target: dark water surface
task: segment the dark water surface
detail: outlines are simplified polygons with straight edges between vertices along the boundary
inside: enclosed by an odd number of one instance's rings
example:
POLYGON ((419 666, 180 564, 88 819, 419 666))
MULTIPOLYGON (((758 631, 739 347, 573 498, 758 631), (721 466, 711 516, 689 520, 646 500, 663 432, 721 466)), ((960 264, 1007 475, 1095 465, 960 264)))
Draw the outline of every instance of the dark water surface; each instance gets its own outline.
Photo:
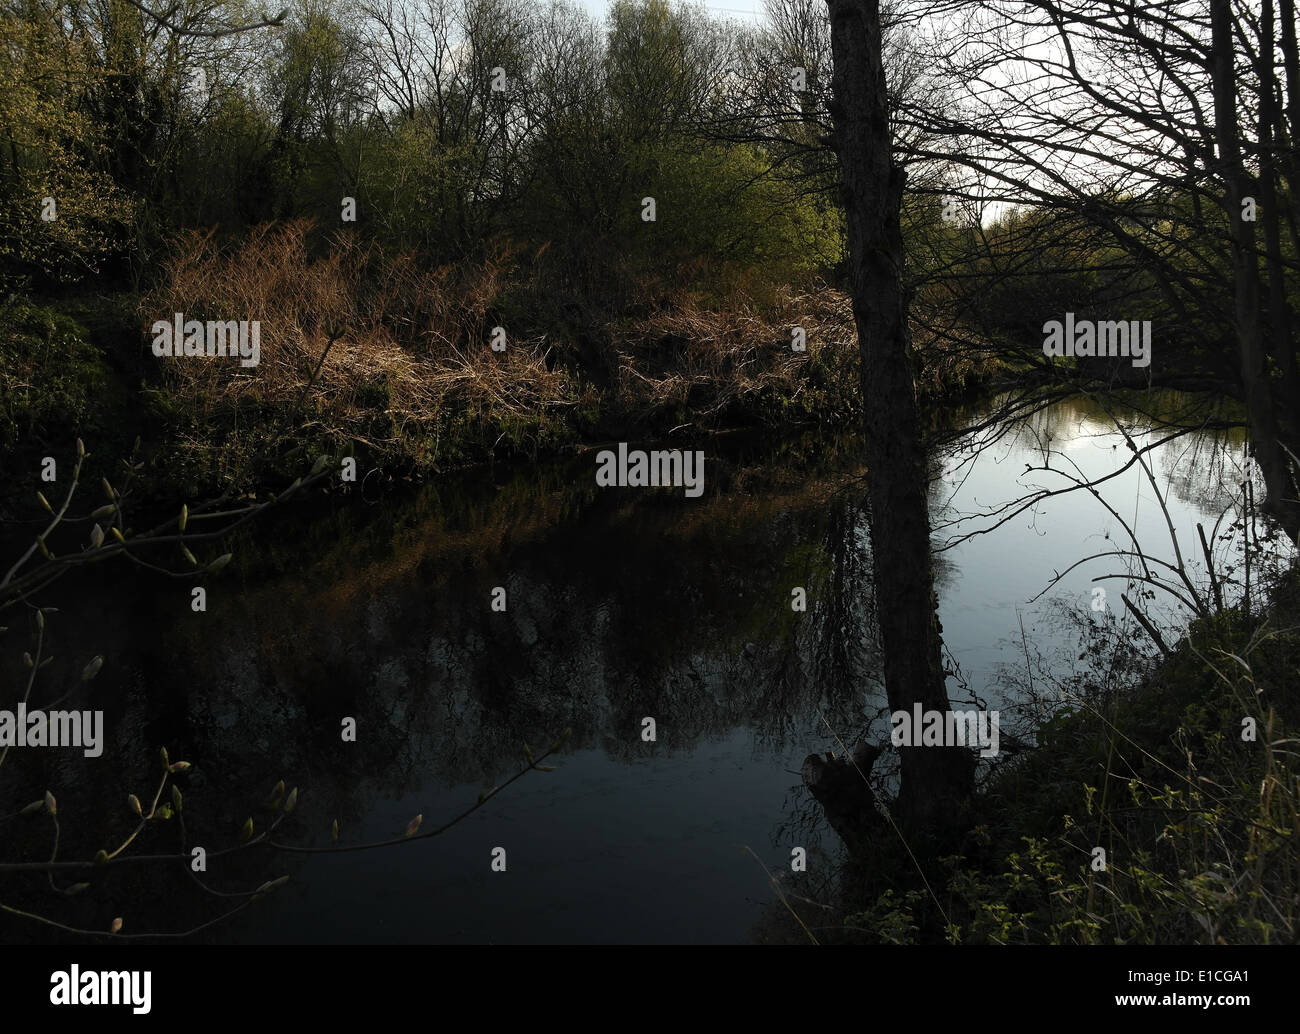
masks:
MULTIPOLYGON (((531 772, 440 838, 326 857, 255 850, 212 862, 201 878, 217 891, 241 890, 286 873, 289 885, 194 939, 242 942, 730 942, 773 939, 785 923, 767 872, 789 872, 792 847, 808 850, 808 888, 832 881, 840 848, 796 774, 805 755, 887 732, 871 625, 874 609, 858 447, 853 440, 764 444, 735 440, 706 445, 705 495, 691 500, 679 489, 596 488, 593 455, 456 478, 377 502, 342 495, 255 526, 233 544, 237 560, 208 584, 208 612, 190 612, 189 584, 113 568, 51 591, 52 687, 98 652, 107 658, 89 704, 107 710, 108 744, 100 760, 52 750, 4 779, 58 792, 69 856, 82 856, 131 830, 125 794, 152 795, 160 744, 194 764, 185 782, 186 845, 229 846, 247 815, 263 830, 270 815, 262 802, 278 778, 300 788, 300 804, 279 835, 291 843, 327 845, 336 818, 343 845, 398 836, 417 812, 430 830, 518 771, 524 741, 538 752, 568 726, 574 730, 550 774, 531 772), (808 612, 791 611, 791 588, 807 589, 808 612), (356 718, 357 743, 341 742, 342 718, 356 718), (506 613, 489 608, 495 586, 507 589, 506 613), (490 870, 493 848, 506 848, 506 872, 490 870), (645 716, 657 722, 657 742, 640 738, 645 716)), ((1092 578, 1124 568, 1099 560, 1069 574, 1054 591, 1058 604, 1028 603, 1058 572, 1123 533, 1102 506, 1075 492, 939 554, 938 589, 947 645, 976 692, 1013 715, 1018 698, 1004 666, 1022 661, 1027 645, 1073 657, 1078 626, 1060 619, 1060 606, 1088 615, 1092 578)), ((1052 448, 1058 469, 1113 470, 1127 451, 1099 412, 1061 404, 977 455, 943 456, 932 496, 937 546, 973 526, 941 527, 955 516, 1015 498, 1030 483, 1058 488, 1051 473, 1024 474, 1052 448)), ((119 914, 133 930, 185 930, 232 906, 203 896, 174 863, 123 867, 101 876, 80 905, 44 893, 37 877, 21 885, 23 907, 100 930, 119 914)), ((1156 452, 1150 464, 1189 555, 1196 520, 1213 522, 1227 502, 1241 445, 1202 434, 1156 452)), ((1159 555, 1168 553, 1168 530, 1152 489, 1136 470, 1101 493, 1159 555)), ((140 853, 178 850, 176 823, 141 838, 140 853)), ((5 940, 48 939, 44 928, 0 919, 5 940)), ((48 858, 48 836, 21 834, 22 856, 48 858)))

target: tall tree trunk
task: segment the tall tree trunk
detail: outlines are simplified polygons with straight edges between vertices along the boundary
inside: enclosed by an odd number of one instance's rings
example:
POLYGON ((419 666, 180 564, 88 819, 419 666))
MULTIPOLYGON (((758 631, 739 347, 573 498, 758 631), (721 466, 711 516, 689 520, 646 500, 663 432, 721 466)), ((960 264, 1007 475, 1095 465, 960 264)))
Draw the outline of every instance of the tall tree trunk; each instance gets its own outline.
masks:
POLYGON ((1285 213, 1293 247, 1300 252, 1300 137, 1300 43, 1297 39, 1296 24, 1297 20, 1294 0, 1280 0, 1281 42, 1285 72, 1285 116, 1286 131, 1278 135, 1284 175, 1289 185, 1289 200, 1285 213))
POLYGON ((1250 179, 1242 161, 1237 114, 1233 28, 1230 0, 1210 0, 1212 47, 1211 67, 1217 140, 1222 175, 1225 183, 1225 205, 1233 243, 1236 335, 1242 384, 1247 409, 1253 452, 1266 486, 1265 509, 1277 518, 1293 542, 1300 533, 1300 513, 1292 501, 1290 465, 1280 444, 1275 402, 1269 378, 1260 317, 1260 280, 1254 222, 1242 218, 1242 199, 1251 194, 1250 179))
POLYGON ((1271 334, 1271 354, 1281 370, 1280 410, 1284 428, 1284 442, 1294 451, 1300 451, 1300 370, 1297 366, 1291 316, 1286 295, 1286 279, 1281 240, 1281 217, 1278 189, 1279 170, 1287 167, 1278 150, 1287 136, 1275 89, 1278 83, 1275 62, 1275 21, 1273 0, 1263 0, 1260 16, 1257 78, 1260 90, 1258 133, 1260 153, 1260 203, 1266 249, 1268 277, 1268 324, 1271 334))
MULTIPOLYGON (((899 215, 905 172, 893 162, 877 0, 827 0, 831 22, 835 139, 845 190, 854 316, 859 339, 868 472, 873 569, 887 695, 891 711, 909 711, 918 701, 925 710, 948 711, 949 705, 941 660, 941 630, 937 617, 930 546, 927 463, 922 443, 902 273, 903 253, 899 215)), ((897 811, 906 821, 944 825, 959 821, 973 784, 973 756, 965 748, 901 747, 901 785, 897 811)))

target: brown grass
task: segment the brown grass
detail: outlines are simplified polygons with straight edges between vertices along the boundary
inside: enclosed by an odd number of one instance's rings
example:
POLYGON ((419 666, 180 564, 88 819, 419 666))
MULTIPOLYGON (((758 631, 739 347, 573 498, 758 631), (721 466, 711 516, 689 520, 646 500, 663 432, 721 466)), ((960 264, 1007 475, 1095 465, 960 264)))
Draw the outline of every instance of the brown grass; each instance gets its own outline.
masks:
POLYGON ((267 444, 251 440, 273 415, 279 437, 289 433, 340 442, 355 441, 376 450, 400 453, 416 464, 438 466, 438 444, 452 422, 484 425, 538 417, 552 407, 575 404, 573 385, 563 372, 548 370, 541 341, 511 337, 503 354, 488 348, 492 307, 501 291, 509 256, 503 255, 471 268, 422 270, 411 256, 385 257, 344 233, 334 237, 326 254, 314 258, 307 253, 308 223, 261 227, 233 249, 218 248, 211 235, 189 234, 178 243, 161 288, 141 302, 143 325, 181 311, 187 318, 257 320, 261 323, 261 364, 247 370, 231 359, 178 357, 159 360, 167 370, 168 394, 198 428, 220 428, 227 453, 267 444), (311 377, 325 352, 332 327, 342 328, 313 383, 311 377))
POLYGON ((717 416, 746 405, 755 396, 777 396, 792 403, 805 389, 810 363, 833 368, 856 364, 856 335, 847 297, 830 289, 800 293, 786 289, 760 307, 743 296, 730 298, 726 306, 704 306, 690 296, 638 319, 619 325, 618 373, 620 394, 637 407, 675 409, 690 414, 692 421, 707 427, 717 416), (793 352, 791 330, 799 325, 806 333, 807 352, 793 352))
MULTIPOLYGON (((535 454, 539 447, 591 436, 658 434, 680 425, 702 432, 755 421, 784 426, 857 420, 858 345, 848 298, 829 288, 719 286, 696 276, 666 282, 622 277, 623 289, 591 296, 573 285, 578 270, 542 249, 531 255, 509 245, 477 262, 426 268, 410 254, 390 255, 344 231, 333 236, 321 254, 313 254, 309 222, 262 226, 231 247, 220 247, 208 233, 180 237, 159 288, 141 303, 142 333, 153 321, 181 311, 187 319, 258 320, 261 325, 261 365, 246 370, 234 359, 176 357, 159 360, 166 372, 161 396, 176 437, 186 442, 184 464, 201 479, 254 483, 296 446, 335 452, 353 442, 391 466, 433 470, 485 458, 500 447, 535 454), (508 331, 506 352, 491 352, 487 339, 498 324, 508 331), (791 351, 791 330, 798 325, 806 330, 807 352, 791 351)), ((960 359, 938 355, 940 366, 960 359)))

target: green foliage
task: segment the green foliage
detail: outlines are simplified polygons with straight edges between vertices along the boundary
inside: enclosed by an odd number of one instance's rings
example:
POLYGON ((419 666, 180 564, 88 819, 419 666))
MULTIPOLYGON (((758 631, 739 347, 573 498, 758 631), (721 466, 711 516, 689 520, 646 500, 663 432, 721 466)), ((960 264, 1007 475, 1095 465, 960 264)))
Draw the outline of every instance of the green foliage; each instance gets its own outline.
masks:
POLYGON ((96 348, 87 339, 86 332, 78 323, 55 310, 17 301, 0 312, 0 445, 5 451, 66 440, 74 427, 96 427, 94 417, 103 416, 111 380, 109 369, 96 348))
POLYGON ((679 255, 697 257, 714 269, 719 262, 727 267, 742 267, 774 283, 793 282, 833 265, 840 257, 842 225, 839 213, 820 208, 811 197, 800 196, 790 184, 771 175, 769 164, 757 148, 742 145, 724 149, 713 145, 678 154, 661 172, 657 233, 655 242, 672 241, 679 255))
POLYGON ((33 277, 46 281, 60 281, 95 271, 132 211, 129 199, 98 164, 107 143, 105 127, 77 105, 79 93, 100 79, 87 46, 63 36, 55 20, 60 6, 33 3, 0 5, 0 288, 33 277))
POLYGON ((923 893, 914 889, 898 896, 893 889, 885 889, 871 908, 846 916, 845 924, 850 930, 861 934, 867 943, 884 944, 916 944, 919 932, 915 919, 915 911, 922 901, 923 893))
POLYGON ((1172 659, 1129 692, 1100 709, 1086 705, 1059 712, 1039 727, 1038 749, 1002 768, 980 796, 980 819, 963 854, 945 857, 929 878, 938 898, 914 888, 898 898, 889 891, 845 923, 887 943, 902 935, 967 944, 1049 944, 1291 943, 1300 928, 1300 783, 1288 743, 1294 742, 1297 633, 1250 630, 1227 616, 1195 625, 1172 659), (1254 743, 1241 737, 1241 716, 1255 716, 1259 731, 1254 743), (1105 849, 1105 869, 1093 868, 1095 847, 1105 849))

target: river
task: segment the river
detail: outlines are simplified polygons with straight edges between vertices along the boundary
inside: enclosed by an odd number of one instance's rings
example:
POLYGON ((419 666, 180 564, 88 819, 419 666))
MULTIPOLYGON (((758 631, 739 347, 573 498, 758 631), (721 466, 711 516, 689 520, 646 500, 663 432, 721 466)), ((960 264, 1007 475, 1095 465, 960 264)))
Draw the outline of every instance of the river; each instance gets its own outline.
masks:
MULTIPOLYGON (((327 847, 335 819, 344 845, 398 836, 417 813, 428 831, 519 770, 524 742, 538 754, 568 726, 574 731, 548 773, 531 772, 437 839, 327 856, 250 851, 235 864, 215 858, 201 879, 225 892, 289 874, 289 885, 194 938, 222 942, 736 942, 790 939, 769 872, 789 885, 792 848, 808 852, 800 893, 829 895, 842 849, 797 775, 806 754, 889 734, 870 619, 874 610, 859 447, 852 437, 774 440, 731 435, 706 444, 705 493, 697 500, 676 489, 597 488, 594 454, 473 472, 402 492, 337 495, 254 525, 234 541, 235 562, 209 584, 207 612, 192 613, 188 584, 114 567, 51 591, 55 683, 97 652, 106 656, 89 705, 106 709, 109 737, 102 759, 55 751, 39 776, 58 792, 70 845, 130 831, 126 793, 147 797, 161 744, 192 763, 184 799, 188 844, 230 845, 247 815, 260 831, 271 813, 261 804, 278 778, 301 790, 283 839, 327 847), (806 591, 807 611, 792 610, 794 588, 806 591), (505 872, 492 869, 493 849, 504 848, 505 872), (491 608, 495 588, 505 589, 505 612, 491 608), (346 718, 356 720, 355 743, 341 735, 346 718), (643 739, 644 719, 654 718, 655 741, 643 739)), ((1062 676, 1080 666, 1079 633, 1088 623, 1123 619, 1121 638, 1155 651, 1119 602, 1124 580, 1091 580, 1126 568, 1122 561, 1095 560, 1048 584, 1083 556, 1126 544, 1121 516, 1155 556, 1173 558, 1164 511, 1139 468, 1100 487, 1114 514, 1083 492, 1048 499, 987 533, 947 545, 992 520, 951 521, 1022 496, 1027 486, 1062 487, 1062 475, 1025 466, 1103 475, 1130 455, 1102 410, 1077 401, 1054 405, 995 442, 937 456, 931 500, 941 617, 947 645, 969 688, 1009 724, 1028 715, 1026 656, 1062 676)), ((1211 529, 1240 483, 1241 439, 1202 431, 1162 446, 1147 458, 1190 568, 1203 572, 1195 524, 1211 529)), ((230 906, 200 894, 179 874, 160 879, 145 865, 119 868, 98 880, 95 922, 126 914, 129 929, 182 930, 230 906)), ((1160 626, 1174 630, 1187 615, 1161 595, 1152 610, 1160 626)), ((8 924, 5 940, 45 939, 43 928, 8 924)), ((176 850, 176 829, 147 840, 149 851, 176 850)), ((86 916, 60 900, 49 914, 80 921, 86 916)), ((1224 558, 1241 555, 1235 538, 1218 545, 1224 558)), ((24 907, 45 907, 34 889, 24 907)))

